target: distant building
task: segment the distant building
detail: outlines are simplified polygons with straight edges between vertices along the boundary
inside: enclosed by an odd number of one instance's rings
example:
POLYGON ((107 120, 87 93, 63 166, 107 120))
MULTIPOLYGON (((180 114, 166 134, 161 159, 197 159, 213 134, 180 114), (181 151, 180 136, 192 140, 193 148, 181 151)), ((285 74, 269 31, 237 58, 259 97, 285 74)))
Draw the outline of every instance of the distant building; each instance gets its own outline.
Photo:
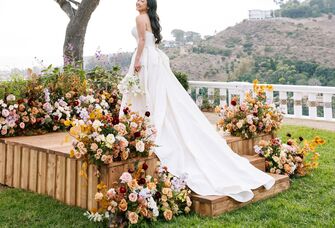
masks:
POLYGON ((271 18, 274 18, 275 12, 274 14, 274 10, 263 10, 255 9, 253 10, 249 10, 249 19, 252 20, 259 20, 271 18))

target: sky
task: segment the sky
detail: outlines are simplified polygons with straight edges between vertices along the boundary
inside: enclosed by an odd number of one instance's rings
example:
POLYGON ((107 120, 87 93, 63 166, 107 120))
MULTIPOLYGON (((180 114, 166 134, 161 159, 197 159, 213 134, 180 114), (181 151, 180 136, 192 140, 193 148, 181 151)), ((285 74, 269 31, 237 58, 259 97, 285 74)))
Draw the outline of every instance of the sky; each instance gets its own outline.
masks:
MULTIPOLYGON (((67 24, 69 19, 54 0, 0 0, 0 70, 7 70, 14 67, 23 68, 31 67, 40 64, 34 59, 43 60, 44 65, 52 64, 56 65, 62 63, 62 48, 67 24)), ((171 31, 176 28, 188 31, 198 32, 202 35, 213 35, 215 31, 221 31, 248 18, 248 9, 274 9, 279 8, 270 0, 158 0, 158 12, 161 22, 163 39, 172 40, 171 31)), ((115 53, 125 51, 134 51, 137 44, 130 31, 135 24, 135 18, 138 14, 135 8, 136 0, 102 0, 92 16, 87 29, 84 50, 84 56, 93 55, 98 49, 105 54, 115 53)))

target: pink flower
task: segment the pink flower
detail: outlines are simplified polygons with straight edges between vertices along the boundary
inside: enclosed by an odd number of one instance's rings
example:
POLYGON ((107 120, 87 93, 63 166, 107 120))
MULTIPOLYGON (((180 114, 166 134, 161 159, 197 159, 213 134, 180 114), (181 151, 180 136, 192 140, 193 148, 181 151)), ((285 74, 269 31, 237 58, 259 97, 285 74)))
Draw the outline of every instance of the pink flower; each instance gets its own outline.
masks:
POLYGON ((9 112, 7 109, 3 109, 2 112, 2 116, 4 117, 8 117, 10 113, 9 112))
POLYGON ((130 173, 126 172, 125 172, 121 175, 120 179, 122 183, 128 183, 132 181, 132 177, 130 173))
POLYGON ((137 198, 137 194, 136 193, 132 193, 130 194, 129 195, 129 200, 132 202, 136 202, 138 197, 137 198))
POLYGON ((24 129, 25 127, 25 123, 23 122, 22 121, 19 125, 21 129, 24 129))
POLYGON ((2 136, 3 135, 6 135, 7 133, 7 128, 3 128, 1 131, 2 136))
POLYGON ((115 196, 116 192, 114 188, 112 188, 108 190, 106 194, 108 198, 113 198, 111 197, 115 196))

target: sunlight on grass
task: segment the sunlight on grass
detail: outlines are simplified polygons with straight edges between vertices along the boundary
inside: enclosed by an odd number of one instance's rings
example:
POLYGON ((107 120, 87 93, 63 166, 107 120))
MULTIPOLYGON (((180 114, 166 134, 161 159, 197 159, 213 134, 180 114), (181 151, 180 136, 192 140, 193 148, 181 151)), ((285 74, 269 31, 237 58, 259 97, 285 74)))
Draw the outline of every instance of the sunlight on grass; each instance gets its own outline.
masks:
MULTIPOLYGON (((194 214, 186 217, 180 217, 169 223, 163 222, 159 222, 152 224, 144 224, 143 227, 160 226, 165 227, 272 227, 302 226, 305 227, 334 227, 335 223, 335 177, 335 132, 326 131, 303 127, 289 126, 283 126, 278 135, 284 138, 287 132, 291 133, 293 137, 297 137, 302 136, 306 139, 311 139, 317 135, 325 139, 327 143, 319 148, 320 155, 320 166, 310 175, 305 177, 292 179, 291 188, 275 197, 249 205, 240 209, 215 218, 202 218, 194 214)), ((15 189, 2 189, 0 186, 0 227, 20 227, 24 226, 35 227, 57 226, 62 227, 97 227, 97 224, 91 223, 83 216, 84 210, 77 208, 67 206, 47 197, 24 191, 15 189)))

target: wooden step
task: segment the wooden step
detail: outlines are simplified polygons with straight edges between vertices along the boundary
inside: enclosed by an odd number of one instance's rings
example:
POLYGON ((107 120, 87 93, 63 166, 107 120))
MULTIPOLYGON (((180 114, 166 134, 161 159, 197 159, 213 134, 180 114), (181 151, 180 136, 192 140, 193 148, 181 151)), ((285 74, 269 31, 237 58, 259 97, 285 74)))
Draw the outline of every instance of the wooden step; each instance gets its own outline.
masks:
POLYGON ((265 158, 261 157, 257 155, 243 155, 241 156, 247 158, 252 165, 261 170, 265 172, 265 158))
POLYGON ((254 146, 257 145, 260 140, 270 140, 272 137, 272 135, 268 134, 263 134, 251 139, 243 139, 239 137, 231 136, 223 136, 227 143, 231 148, 234 152, 240 155, 255 155, 254 146))
POLYGON ((227 196, 202 196, 195 194, 192 195, 192 199, 193 203, 192 209, 198 214, 202 216, 209 216, 211 217, 218 216, 226 212, 234 210, 249 204, 255 202, 277 195, 279 193, 284 191, 288 189, 290 185, 290 178, 286 175, 268 174, 273 176, 276 180, 275 184, 270 190, 266 190, 263 186, 253 190, 254 194, 254 198, 247 202, 243 203, 236 201, 232 198, 227 196))

